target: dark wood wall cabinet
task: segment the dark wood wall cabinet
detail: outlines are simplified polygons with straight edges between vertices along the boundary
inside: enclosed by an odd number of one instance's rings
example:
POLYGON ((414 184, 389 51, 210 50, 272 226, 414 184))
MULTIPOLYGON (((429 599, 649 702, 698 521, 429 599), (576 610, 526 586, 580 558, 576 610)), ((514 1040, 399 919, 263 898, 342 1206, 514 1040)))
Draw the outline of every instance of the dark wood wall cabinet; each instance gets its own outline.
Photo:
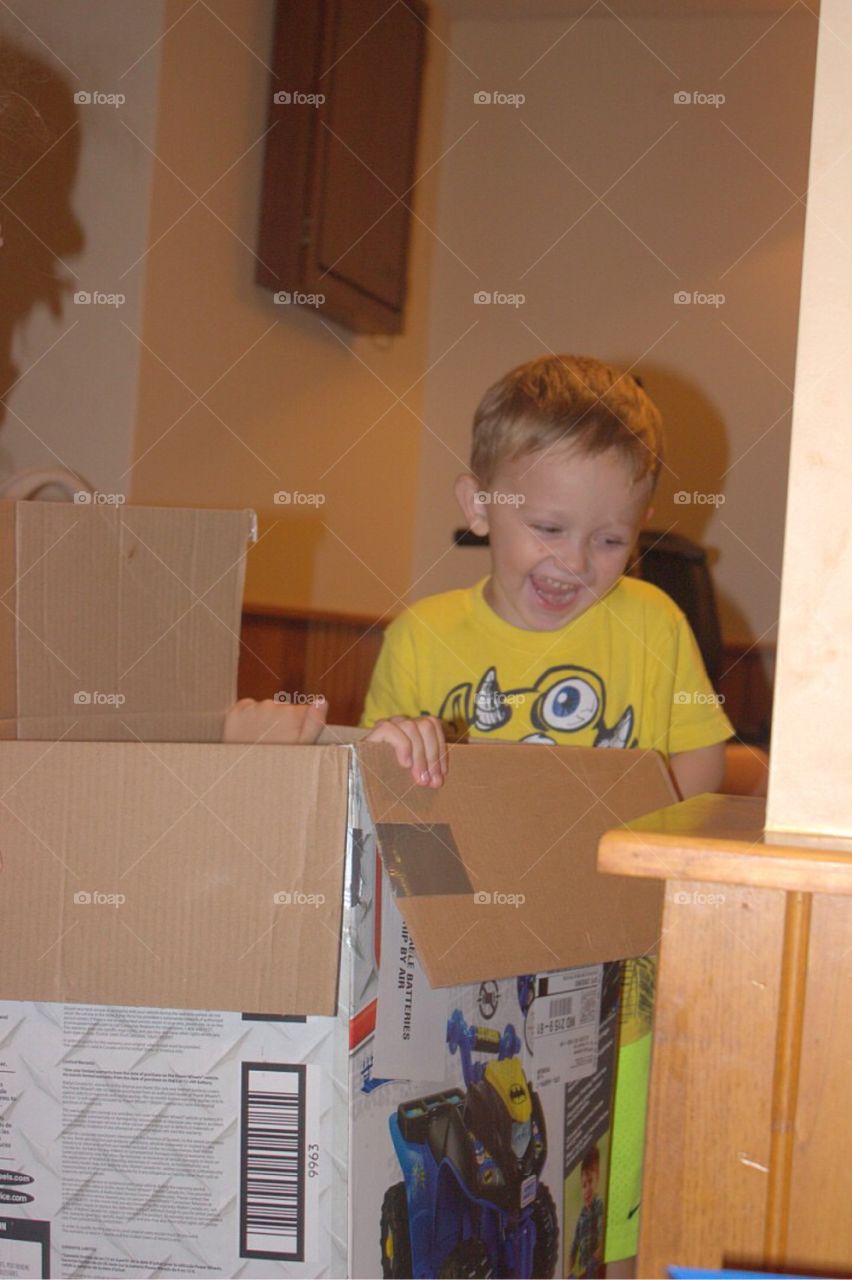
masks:
POLYGON ((416 0, 278 0, 272 60, 273 74, 265 156, 256 281, 272 290, 279 304, 307 306, 359 333, 396 334, 403 330, 411 214, 428 11, 416 0))

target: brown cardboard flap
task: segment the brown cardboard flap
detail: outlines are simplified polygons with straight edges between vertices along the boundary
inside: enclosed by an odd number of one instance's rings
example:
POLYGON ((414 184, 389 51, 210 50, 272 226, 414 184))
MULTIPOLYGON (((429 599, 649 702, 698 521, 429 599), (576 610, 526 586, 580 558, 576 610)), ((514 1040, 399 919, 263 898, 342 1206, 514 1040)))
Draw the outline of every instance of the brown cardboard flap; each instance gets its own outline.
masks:
POLYGON ((223 712, 173 714, 153 711, 133 714, 91 714, 72 716, 23 717, 15 720, 0 720, 0 740, 77 741, 209 742, 221 743, 224 718, 223 712))
POLYGON ((660 937, 662 885, 600 874, 596 865, 598 839, 606 830, 673 801, 674 789, 662 759, 654 752, 496 745, 450 747, 449 775, 439 791, 415 786, 409 773, 397 765, 391 747, 366 743, 356 748, 365 790, 398 906, 410 929, 424 970, 433 986, 452 985, 641 955, 656 947, 660 937))
POLYGON ((235 699, 245 549, 254 524, 252 512, 30 502, 0 504, 0 583, 3 607, 0 629, 0 717, 36 723, 51 718, 119 717, 152 712, 187 714, 224 712, 235 699))
POLYGON ((346 824, 348 751, 340 748, 187 744, 2 742, 0 746, 0 998, 300 1014, 335 1013, 346 824))

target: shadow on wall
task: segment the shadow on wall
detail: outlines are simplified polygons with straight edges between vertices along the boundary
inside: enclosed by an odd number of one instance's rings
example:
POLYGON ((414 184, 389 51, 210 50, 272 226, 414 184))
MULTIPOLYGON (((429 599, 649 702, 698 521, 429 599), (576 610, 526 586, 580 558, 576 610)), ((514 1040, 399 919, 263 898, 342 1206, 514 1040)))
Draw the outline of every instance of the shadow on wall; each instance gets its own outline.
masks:
MULTIPOLYGON (((660 408, 666 432, 666 459, 655 496, 652 527, 681 534, 700 544, 706 552, 711 571, 720 558, 709 527, 718 510, 729 523, 737 517, 726 503, 726 474, 731 462, 727 427, 716 406, 699 385, 659 366, 642 364, 640 374, 644 385, 660 408)), ((734 600, 720 592, 714 580, 717 601, 724 601, 724 613, 729 629, 733 618, 738 623, 736 634, 749 634, 749 624, 734 600)), ((625 359, 620 366, 627 368, 631 362, 625 359)))
MULTIPOLYGON (((724 492, 726 471, 730 455, 727 427, 716 406, 697 382, 682 377, 668 368, 642 362, 636 372, 663 416, 665 435, 665 461, 654 500, 653 526, 667 529, 676 521, 673 531, 684 535, 706 547, 707 527, 718 508, 712 501, 697 501, 696 494, 706 499, 724 492), (689 501, 681 501, 685 494, 689 501)), ((612 361, 620 368, 627 368, 634 362, 628 358, 612 361)), ((706 548, 712 562, 712 552, 706 548)))
POLYGON ((12 349, 15 333, 40 302, 46 304, 57 319, 61 315, 63 296, 73 291, 73 280, 56 268, 66 266, 65 259, 81 253, 85 235, 70 203, 81 149, 77 113, 71 88, 48 64, 5 40, 0 49, 0 295, 0 426, 11 412, 5 399, 25 372, 14 363, 12 349))
MULTIPOLYGON (((725 500, 731 459, 727 427, 715 404, 698 385, 660 366, 642 364, 639 373, 644 385, 662 412, 666 433, 666 463, 655 494, 654 513, 649 523, 652 529, 680 534, 699 544, 706 552, 718 611, 725 620, 725 632, 748 637, 757 646, 763 638, 750 635, 751 625, 734 599, 719 590, 717 575, 712 572, 719 558, 711 523, 717 513, 736 531, 738 526, 747 530, 751 513, 736 512, 725 500)), ((732 696, 739 713, 737 730, 746 740, 767 744, 770 731, 773 672, 764 665, 772 659, 756 649, 753 654, 746 646, 745 651, 729 650, 720 663, 717 686, 732 696)), ((622 360, 621 367, 628 368, 631 360, 622 360)))

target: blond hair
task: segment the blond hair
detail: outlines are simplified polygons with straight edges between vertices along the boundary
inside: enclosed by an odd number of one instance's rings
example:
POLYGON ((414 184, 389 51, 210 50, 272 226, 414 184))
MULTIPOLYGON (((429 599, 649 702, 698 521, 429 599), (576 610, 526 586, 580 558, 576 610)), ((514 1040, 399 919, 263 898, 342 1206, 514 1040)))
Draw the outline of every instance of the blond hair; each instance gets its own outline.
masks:
POLYGON ((630 465, 636 483, 648 476, 654 486, 662 464, 663 435, 661 414, 636 378, 591 357, 560 355, 539 357, 514 368, 485 392, 474 415, 471 471, 481 483, 491 482, 500 463, 568 443, 590 456, 616 448, 630 465))

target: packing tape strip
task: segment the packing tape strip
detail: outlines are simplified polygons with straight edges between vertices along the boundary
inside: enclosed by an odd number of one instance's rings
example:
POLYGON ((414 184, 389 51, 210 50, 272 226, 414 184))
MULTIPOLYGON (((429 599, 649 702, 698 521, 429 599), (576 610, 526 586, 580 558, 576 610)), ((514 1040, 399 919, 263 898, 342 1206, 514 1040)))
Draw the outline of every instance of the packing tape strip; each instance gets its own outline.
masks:
POLYGON ((380 851, 395 897, 434 896, 472 894, 473 888, 462 860, 449 824, 379 823, 376 828, 380 851))

